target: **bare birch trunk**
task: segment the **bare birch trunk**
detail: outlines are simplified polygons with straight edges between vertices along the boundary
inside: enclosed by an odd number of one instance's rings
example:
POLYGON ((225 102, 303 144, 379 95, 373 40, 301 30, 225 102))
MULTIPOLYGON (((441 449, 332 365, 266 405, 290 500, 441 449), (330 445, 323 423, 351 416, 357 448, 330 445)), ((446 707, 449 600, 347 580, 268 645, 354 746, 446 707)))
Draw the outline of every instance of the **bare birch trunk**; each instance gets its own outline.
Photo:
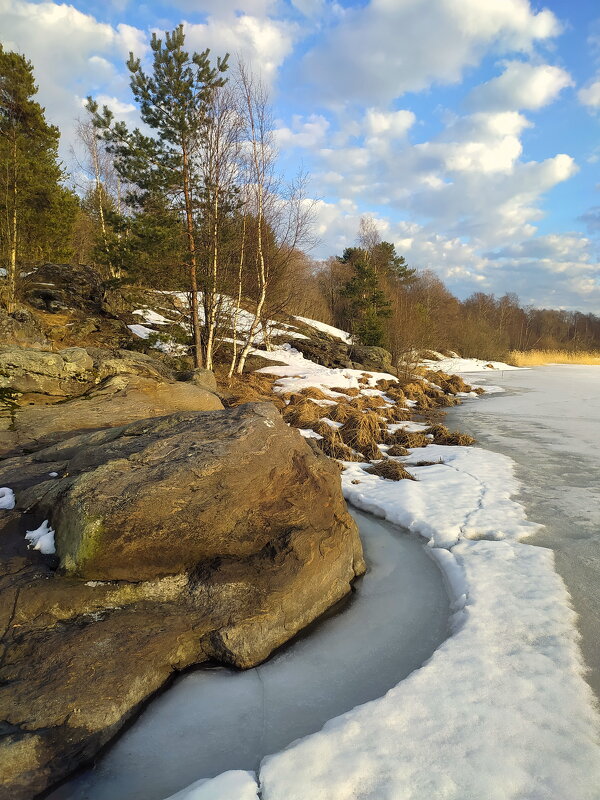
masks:
POLYGON ((201 368, 203 364, 201 341, 201 332, 199 316, 196 249, 194 232, 193 215, 189 182, 189 163, 187 149, 183 145, 183 173, 184 195, 186 218, 186 233, 188 242, 191 297, 191 306, 194 358, 194 368, 201 368))

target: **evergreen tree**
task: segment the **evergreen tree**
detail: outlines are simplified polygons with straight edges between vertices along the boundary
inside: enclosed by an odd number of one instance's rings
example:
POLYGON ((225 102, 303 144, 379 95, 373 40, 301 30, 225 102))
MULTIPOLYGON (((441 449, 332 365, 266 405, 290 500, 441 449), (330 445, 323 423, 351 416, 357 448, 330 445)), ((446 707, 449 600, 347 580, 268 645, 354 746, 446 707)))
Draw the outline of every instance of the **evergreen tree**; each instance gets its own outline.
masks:
POLYGON ((361 248, 347 248, 340 259, 341 263, 349 264, 355 273, 345 285, 341 293, 349 302, 352 321, 352 331, 363 345, 382 346, 384 339, 384 320, 391 315, 391 305, 380 285, 380 280, 374 264, 367 251, 361 248))
POLYGON ((93 114, 95 125, 103 131, 103 136, 115 158, 115 167, 123 179, 137 188, 129 195, 129 202, 141 206, 149 193, 168 198, 173 209, 180 215, 187 244, 187 264, 192 302, 192 326, 194 337, 194 358, 196 366, 202 366, 202 352, 198 309, 197 242, 198 216, 202 206, 202 182, 193 158, 203 137, 207 116, 208 104, 214 89, 225 84, 222 74, 227 68, 227 57, 217 60, 216 68, 210 65, 208 50, 190 55, 185 51, 183 25, 180 25, 162 41, 154 33, 151 43, 153 54, 152 75, 147 75, 131 52, 127 65, 131 73, 131 88, 143 121, 154 134, 149 136, 136 129, 129 131, 123 122, 115 122, 113 113, 106 107, 99 114, 97 104, 89 97, 88 108, 93 114))
POLYGON ((64 177, 58 158, 59 129, 45 121, 43 108, 33 98, 37 92, 31 62, 18 53, 6 52, 0 44, 0 257, 7 272, 7 309, 12 312, 16 306, 19 272, 22 264, 51 259, 67 259, 71 253, 70 231, 78 208, 77 197, 60 183, 64 177))

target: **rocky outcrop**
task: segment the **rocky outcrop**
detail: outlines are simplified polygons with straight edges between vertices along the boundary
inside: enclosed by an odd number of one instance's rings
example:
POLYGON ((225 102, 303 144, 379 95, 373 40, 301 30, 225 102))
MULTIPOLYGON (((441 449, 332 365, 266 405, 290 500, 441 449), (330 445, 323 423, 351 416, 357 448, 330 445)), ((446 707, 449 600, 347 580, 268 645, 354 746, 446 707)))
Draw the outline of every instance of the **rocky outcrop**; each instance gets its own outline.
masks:
MULTIPOLYGON (((310 339, 293 339, 289 342, 306 357, 315 362, 329 368, 348 368, 397 374, 392 364, 392 356, 385 348, 370 346, 351 345, 317 330, 310 328, 310 339)), ((309 326, 305 326, 300 329, 305 332, 309 326)))
POLYGON ((62 349, 57 352, 6 345, 0 347, 0 387, 24 394, 34 394, 60 398, 82 394, 108 377, 126 374, 158 379, 173 379, 173 373, 160 362, 144 354, 126 350, 113 351, 96 348, 75 347, 62 349))
MULTIPOLYGON (((58 405, 31 405, 21 407, 16 413, 0 416, 0 456, 40 448, 62 440, 82 431, 119 426, 138 420, 152 418, 178 411, 205 411, 223 409, 221 398, 210 389, 191 383, 158 380, 137 375, 120 374, 106 379, 82 395, 63 401, 58 405)), ((217 385, 212 381, 206 378, 205 384, 217 385)))
POLYGON ((337 465, 314 453, 298 433, 287 427, 273 406, 261 403, 208 413, 183 412, 116 428, 73 436, 60 443, 1 463, 0 484, 14 487, 18 504, 0 533, 1 652, 0 657, 0 715, 3 737, 0 744, 0 798, 30 798, 92 757, 175 671, 211 658, 243 668, 254 665, 350 591, 351 581, 365 570, 357 530, 343 503, 337 465), (26 550, 23 532, 37 526, 48 518, 56 531, 56 557, 26 550))

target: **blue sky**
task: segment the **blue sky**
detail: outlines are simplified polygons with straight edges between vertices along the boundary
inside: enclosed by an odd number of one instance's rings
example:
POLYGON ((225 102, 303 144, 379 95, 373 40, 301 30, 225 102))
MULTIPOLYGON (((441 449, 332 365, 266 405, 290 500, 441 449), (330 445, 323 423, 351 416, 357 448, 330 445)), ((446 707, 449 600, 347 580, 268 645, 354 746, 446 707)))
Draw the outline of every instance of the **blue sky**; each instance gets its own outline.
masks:
POLYGON ((283 168, 292 173, 301 163, 311 176, 310 191, 316 200, 317 258, 337 253, 355 240, 361 214, 373 215, 384 238, 393 241, 412 266, 433 270, 461 298, 474 291, 517 292, 524 302, 540 306, 575 308, 600 314, 600 8, 593 0, 555 0, 537 4, 524 0, 368 0, 336 2, 329 0, 182 0, 136 4, 125 0, 61 3, 0 0, 0 40, 32 58, 47 115, 63 129, 63 153, 68 161, 75 117, 81 114, 81 99, 90 93, 113 105, 125 119, 134 119, 124 62, 130 48, 144 58, 151 33, 185 22, 189 49, 240 53, 269 83, 283 168))

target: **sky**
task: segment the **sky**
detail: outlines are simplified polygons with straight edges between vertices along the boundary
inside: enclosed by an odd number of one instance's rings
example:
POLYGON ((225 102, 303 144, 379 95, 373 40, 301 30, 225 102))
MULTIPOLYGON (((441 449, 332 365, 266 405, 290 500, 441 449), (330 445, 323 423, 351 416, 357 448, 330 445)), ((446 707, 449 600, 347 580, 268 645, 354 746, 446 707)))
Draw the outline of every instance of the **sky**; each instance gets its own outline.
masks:
POLYGON ((373 216, 384 240, 392 241, 411 266, 434 271, 461 299, 474 292, 517 293, 525 305, 600 312, 600 4, 593 0, 552 0, 538 4, 524 0, 179 0, 136 3, 125 0, 79 0, 73 4, 0 0, 0 40, 5 47, 24 53, 32 62, 47 118, 62 128, 62 156, 69 167, 75 122, 87 94, 109 104, 125 120, 135 120, 125 61, 130 50, 143 59, 148 58, 150 36, 184 23, 189 50, 209 48, 215 57, 228 52, 248 61, 270 87, 282 167, 290 176, 301 167, 310 177, 309 192, 316 201, 316 259, 336 254, 355 242, 361 215, 373 216))

